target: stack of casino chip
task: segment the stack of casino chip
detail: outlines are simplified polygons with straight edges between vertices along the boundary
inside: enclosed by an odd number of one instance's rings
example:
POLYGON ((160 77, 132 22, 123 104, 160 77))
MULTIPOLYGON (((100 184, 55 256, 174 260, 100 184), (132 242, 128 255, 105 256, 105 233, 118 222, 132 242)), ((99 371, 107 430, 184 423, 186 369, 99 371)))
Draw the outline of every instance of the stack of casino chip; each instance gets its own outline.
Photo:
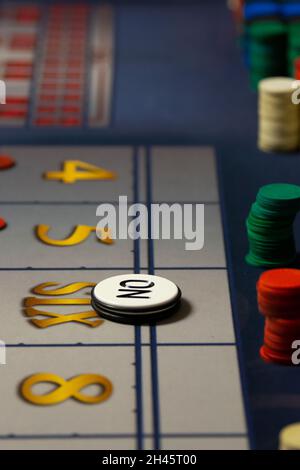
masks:
POLYGON ((287 69, 286 53, 287 43, 286 24, 279 18, 271 19, 259 19, 252 22, 248 25, 246 29, 249 64, 250 68, 250 79, 252 88, 256 90, 260 81, 265 78, 276 76, 287 75, 287 69))
POLYGON ((267 362, 272 362, 280 364, 292 365, 292 357, 294 350, 292 346, 295 340, 300 340, 300 270, 294 269, 276 269, 265 272, 261 275, 257 284, 257 295, 259 310, 265 318, 264 343, 260 351, 261 357, 267 362))
POLYGON ((293 230, 293 223, 296 215, 300 208, 300 187, 295 185, 278 183, 264 186, 259 190, 255 203, 252 206, 246 223, 249 245, 249 252, 246 258, 247 263, 254 266, 275 267, 285 266, 291 264, 294 260, 296 255, 296 251, 293 230))
POLYGON ((259 85, 259 92, 258 115, 259 122, 258 127, 258 145, 261 150, 267 152, 289 152, 297 150, 299 146, 300 138, 299 127, 300 129, 300 118, 299 107, 292 102, 292 96, 294 92, 299 86, 299 82, 287 77, 272 77, 261 81, 259 85))

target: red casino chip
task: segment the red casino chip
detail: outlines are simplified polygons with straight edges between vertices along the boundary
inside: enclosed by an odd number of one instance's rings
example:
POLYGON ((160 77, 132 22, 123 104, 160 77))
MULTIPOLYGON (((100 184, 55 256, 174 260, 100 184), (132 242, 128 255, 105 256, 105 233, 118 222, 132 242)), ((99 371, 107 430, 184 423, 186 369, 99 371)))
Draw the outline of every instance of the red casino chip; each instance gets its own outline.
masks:
POLYGON ((286 302, 282 304, 275 304, 266 303, 258 299, 258 305, 260 313, 264 316, 270 318, 284 319, 288 320, 290 319, 296 320, 299 316, 299 302, 286 302))
POLYGON ((266 327, 265 330, 265 337, 273 343, 279 344, 286 347, 287 348, 289 348, 295 340, 298 340, 299 336, 299 330, 294 332, 289 332, 289 334, 277 334, 273 332, 266 327))
POLYGON ((277 352, 275 352, 264 345, 260 349, 260 355, 265 362, 269 363, 273 363, 285 365, 293 365, 292 361, 291 354, 284 354, 277 352))
POLYGON ((276 293, 299 292, 300 288, 300 270, 284 268, 285 269, 275 269, 267 271, 261 275, 259 280, 257 286, 258 291, 262 291, 266 290, 271 292, 276 293))
POLYGON ((275 343, 277 344, 274 344, 270 341, 265 340, 264 343, 264 347, 267 348, 268 351, 270 351, 276 355, 283 355, 287 357, 291 357, 293 352, 292 348, 288 347, 283 347, 285 346, 275 343))
POLYGON ((4 155, 0 155, 0 171, 9 169, 15 166, 15 160, 14 160, 9 156, 4 155))
POLYGON ((0 219, 0 231, 4 230, 7 226, 7 224, 5 220, 1 218, 0 219))
POLYGON ((267 328, 271 333, 279 335, 287 335, 287 336, 296 332, 300 332, 300 320, 298 319, 290 319, 288 320, 268 318, 266 320, 266 324, 265 328, 267 328))
POLYGON ((297 332, 291 333, 288 335, 280 334, 282 335, 275 334, 269 331, 266 326, 264 334, 264 344, 269 350, 283 354, 287 354, 291 355, 293 351, 293 342, 299 338, 297 332))

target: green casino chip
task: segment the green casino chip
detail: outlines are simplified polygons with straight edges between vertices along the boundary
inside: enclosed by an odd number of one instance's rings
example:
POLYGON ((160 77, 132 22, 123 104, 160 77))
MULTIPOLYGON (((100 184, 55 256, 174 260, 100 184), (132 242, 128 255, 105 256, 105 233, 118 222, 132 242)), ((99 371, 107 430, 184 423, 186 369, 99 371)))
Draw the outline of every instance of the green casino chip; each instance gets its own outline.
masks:
POLYGON ((257 198, 257 202, 271 208, 281 207, 286 206, 289 208, 293 207, 296 211, 300 209, 300 187, 296 185, 290 184, 277 183, 264 186, 259 190, 257 198))
POLYGON ((287 32, 287 27, 283 22, 274 20, 267 21, 256 21, 249 25, 247 29, 250 34, 251 35, 257 38, 263 38, 272 36, 285 35, 287 32))

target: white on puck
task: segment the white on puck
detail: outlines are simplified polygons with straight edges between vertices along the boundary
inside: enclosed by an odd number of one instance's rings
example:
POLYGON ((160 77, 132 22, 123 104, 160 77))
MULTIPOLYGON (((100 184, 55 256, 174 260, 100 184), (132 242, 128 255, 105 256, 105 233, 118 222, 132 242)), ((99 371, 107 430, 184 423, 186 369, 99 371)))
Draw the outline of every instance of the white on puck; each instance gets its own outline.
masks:
POLYGON ((131 314, 138 313, 147 313, 166 308, 170 305, 174 305, 180 298, 180 290, 175 283, 162 277, 145 274, 125 274, 121 275, 115 276, 106 279, 97 284, 93 290, 92 297, 95 304, 100 307, 108 308, 112 310, 127 312, 131 314))

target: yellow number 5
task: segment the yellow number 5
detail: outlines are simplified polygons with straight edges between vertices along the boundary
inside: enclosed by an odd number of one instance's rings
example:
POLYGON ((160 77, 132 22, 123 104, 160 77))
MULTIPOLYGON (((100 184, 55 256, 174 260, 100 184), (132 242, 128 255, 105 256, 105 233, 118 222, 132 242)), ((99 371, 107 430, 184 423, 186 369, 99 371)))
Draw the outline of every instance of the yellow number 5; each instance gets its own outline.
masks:
MULTIPOLYGON (((96 232, 96 227, 83 225, 79 225, 75 227, 69 237, 62 240, 54 239, 49 237, 48 233, 51 227, 48 225, 41 224, 36 227, 36 235, 39 240, 48 245, 55 246, 59 246, 64 247, 77 245, 83 242, 89 237, 92 232, 96 232)), ((110 245, 114 242, 111 237, 111 233, 109 229, 101 229, 101 237, 97 239, 102 243, 110 245)))

